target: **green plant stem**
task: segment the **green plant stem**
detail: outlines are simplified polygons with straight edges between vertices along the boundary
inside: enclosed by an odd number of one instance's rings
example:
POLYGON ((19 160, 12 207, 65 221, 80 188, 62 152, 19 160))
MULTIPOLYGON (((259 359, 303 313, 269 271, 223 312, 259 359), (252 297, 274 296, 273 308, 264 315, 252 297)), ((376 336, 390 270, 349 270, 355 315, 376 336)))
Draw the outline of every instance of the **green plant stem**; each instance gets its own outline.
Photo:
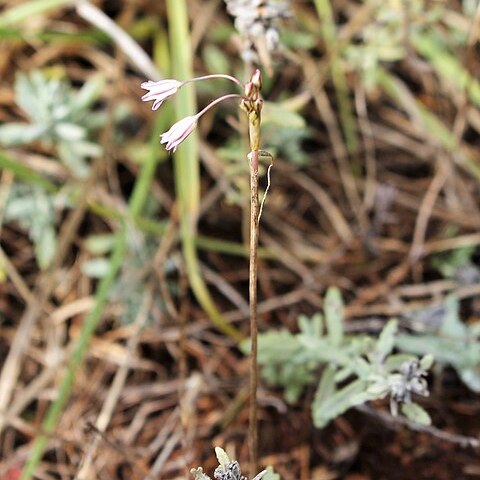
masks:
POLYGON ((10 171, 14 174, 16 178, 26 182, 27 183, 38 186, 50 193, 55 193, 60 189, 55 184, 39 174, 32 169, 8 157, 2 152, 0 150, 0 169, 5 169, 10 171))
POLYGON ((257 407, 258 371, 257 359, 258 353, 257 337, 258 333, 257 302, 258 298, 257 287, 258 261, 259 217, 258 174, 259 150, 252 150, 250 162, 250 202, 251 206, 250 219, 250 246, 249 251, 250 255, 249 274, 249 302, 250 324, 251 351, 250 374, 250 403, 249 426, 249 444, 250 452, 251 472, 252 478, 258 470, 258 430, 257 407))
POLYGON ((257 362, 258 350, 257 340, 258 332, 257 304, 258 296, 257 288, 258 260, 259 220, 260 208, 258 190, 258 175, 260 140, 261 106, 257 110, 248 115, 249 125, 250 155, 249 159, 250 173, 250 199, 251 209, 250 213, 249 282, 249 302, 250 324, 251 353, 250 372, 250 398, 249 421, 249 444, 251 476, 257 475, 258 467, 258 429, 257 408, 258 366, 257 362))
POLYGON ((248 123, 248 131, 250 152, 248 156, 250 171, 250 232, 249 255, 249 298, 250 332, 251 349, 250 354, 250 386, 249 425, 248 439, 250 462, 250 471, 252 478, 256 475, 258 468, 258 424, 257 409, 258 369, 258 316, 257 307, 258 293, 257 289, 259 228, 260 214, 261 210, 258 192, 258 174, 260 153, 261 121, 261 115, 263 103, 260 92, 262 83, 260 70, 256 70, 252 75, 250 80, 245 87, 245 97, 241 104, 241 109, 247 113, 248 123))
POLYGON ((22 4, 20 4, 7 10, 0 15, 0 27, 12 26, 25 20, 26 19, 38 14, 47 12, 49 10, 75 3, 74 0, 33 0, 22 4))
POLYGON ((338 43, 338 37, 330 0, 313 0, 322 25, 321 30, 327 52, 330 58, 330 72, 335 91, 339 109, 340 119, 345 138, 348 154, 354 154, 358 152, 359 144, 356 129, 356 124, 350 99, 348 95, 348 88, 347 79, 336 47, 338 43))
MULTIPOLYGON (((174 170, 177 196, 179 207, 180 225, 182 244, 188 278, 192 289, 197 299, 216 327, 234 340, 239 341, 243 339, 243 335, 225 320, 215 305, 201 274, 196 247, 196 226, 200 201, 199 158, 198 135, 193 132, 174 156, 174 170)), ((193 77, 191 45, 188 29, 188 16, 185 0, 167 0, 167 9, 171 46, 171 61, 173 69, 172 73, 174 78, 185 80, 193 77)), ((178 92, 175 97, 176 112, 179 119, 196 113, 196 104, 193 85, 178 92)))

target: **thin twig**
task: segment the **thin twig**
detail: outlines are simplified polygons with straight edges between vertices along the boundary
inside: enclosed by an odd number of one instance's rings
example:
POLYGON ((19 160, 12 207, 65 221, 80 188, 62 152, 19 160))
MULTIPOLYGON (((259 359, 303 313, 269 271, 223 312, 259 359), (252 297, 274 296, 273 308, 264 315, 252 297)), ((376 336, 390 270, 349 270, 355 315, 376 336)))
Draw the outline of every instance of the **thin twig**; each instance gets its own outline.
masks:
MULTIPOLYGON (((439 161, 436 172, 423 198, 415 224, 413 239, 409 255, 413 266, 417 265, 421 266, 421 264, 416 262, 421 255, 427 231, 428 224, 435 204, 442 189, 447 179, 448 172, 439 161)), ((420 283, 420 278, 416 278, 417 282, 420 283)))
POLYGON ((103 432, 91 423, 87 423, 87 428, 92 431, 100 438, 110 447, 114 450, 121 454, 122 458, 125 458, 132 467, 136 471, 143 475, 149 480, 155 480, 155 477, 151 476, 147 469, 143 466, 139 460, 136 455, 132 455, 129 451, 122 446, 112 440, 103 432))
MULTIPOLYGON (((152 287, 149 287, 144 296, 140 309, 133 325, 134 329, 128 341, 127 348, 128 353, 123 363, 119 368, 116 373, 110 389, 95 424, 95 430, 104 434, 111 419, 126 381, 130 366, 131 359, 138 344, 141 332, 147 322, 153 299, 152 287)), ((91 470, 95 454, 101 437, 97 436, 89 448, 83 460, 82 465, 75 477, 77 480, 90 479, 92 474, 91 470)))
POLYGON ((132 65, 141 73, 154 80, 159 80, 163 77, 160 72, 145 52, 134 39, 122 29, 101 10, 86 0, 81 0, 76 3, 76 9, 79 16, 111 37, 112 39, 125 54, 129 59, 132 65))
POLYGON ((271 185, 271 170, 273 166, 273 158, 270 154, 271 162, 267 169, 267 183, 264 194, 261 201, 259 211, 258 217, 258 221, 259 223, 262 215, 262 214, 265 201, 271 185))
POLYGON ((404 417, 394 417, 386 412, 377 410, 367 405, 357 406, 357 410, 381 421, 387 426, 393 429, 398 429, 399 426, 405 426, 411 430, 418 432, 425 433, 444 441, 458 445, 464 448, 470 447, 476 449, 480 449, 480 439, 446 432, 435 427, 424 425, 411 421, 404 417))

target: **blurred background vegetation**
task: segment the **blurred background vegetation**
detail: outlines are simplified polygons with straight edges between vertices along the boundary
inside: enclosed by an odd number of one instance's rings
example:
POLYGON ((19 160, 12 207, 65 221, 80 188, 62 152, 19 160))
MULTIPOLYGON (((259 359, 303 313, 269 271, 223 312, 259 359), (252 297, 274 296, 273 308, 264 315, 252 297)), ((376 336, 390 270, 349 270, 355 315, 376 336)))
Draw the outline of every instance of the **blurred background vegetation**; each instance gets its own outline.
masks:
MULTIPOLYGON (((0 11, 0 479, 29 478, 35 470, 37 478, 180 478, 191 465, 214 469, 213 446, 219 444, 242 462, 246 461, 248 363, 237 344, 248 335, 248 170, 244 123, 235 105, 226 103, 203 116, 196 133, 170 157, 159 144, 159 136, 178 119, 196 112, 221 93, 232 92, 221 80, 190 85, 155 113, 141 99, 143 81, 224 73, 248 80, 248 62, 257 60, 264 73, 263 147, 275 156, 270 189, 263 213, 260 241, 259 312, 265 383, 260 390, 260 461, 273 466, 283 479, 454 479, 479 477, 480 307, 480 188, 480 64, 479 60, 480 8, 476 0, 294 0, 278 25, 279 38, 275 50, 252 59, 222 0, 3 0, 0 11), (436 361, 430 380, 430 397, 417 399, 423 409, 410 415, 418 420, 428 410, 434 426, 421 428, 388 415, 388 398, 364 406, 345 388, 346 373, 371 351, 385 356, 393 350, 422 357, 431 353, 436 361), (346 355, 338 380, 334 408, 315 393, 323 367, 346 355), (344 307, 332 317, 324 296, 330 285, 340 289, 344 307), (323 336, 321 311, 325 314, 329 335, 323 336), (387 331, 377 344, 367 336, 376 336, 387 331)), ((267 2, 246 1, 246 15, 264 15, 267 2)))

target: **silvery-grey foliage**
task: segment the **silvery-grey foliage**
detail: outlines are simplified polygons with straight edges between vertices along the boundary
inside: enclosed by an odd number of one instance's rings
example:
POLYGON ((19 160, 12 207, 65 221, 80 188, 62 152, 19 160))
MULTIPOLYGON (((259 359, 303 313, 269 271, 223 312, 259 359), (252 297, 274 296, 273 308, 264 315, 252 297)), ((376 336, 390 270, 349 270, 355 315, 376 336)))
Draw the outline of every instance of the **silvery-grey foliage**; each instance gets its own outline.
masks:
POLYGON ((436 328, 432 328, 419 330, 414 323, 412 326, 416 332, 415 334, 402 333, 396 337, 396 346, 406 352, 421 355, 427 353, 433 355, 438 365, 448 365, 455 369, 461 380, 473 391, 479 393, 480 389, 480 322, 466 323, 460 318, 460 306, 459 299, 454 295, 449 295, 443 302, 444 314, 436 328))
MULTIPOLYGON (((239 463, 235 460, 231 460, 225 451, 219 447, 216 447, 215 450, 219 465, 214 472, 214 476, 215 480, 247 480, 247 477, 243 476, 241 470, 239 463)), ((273 468, 269 467, 255 476, 252 480, 280 480, 278 474, 273 473, 273 468)), ((209 476, 204 473, 202 467, 189 470, 195 480, 212 480, 209 476)))
POLYGON ((241 471, 238 461, 234 460, 228 463, 225 467, 220 465, 215 469, 214 474, 214 478, 217 480, 246 480, 246 477, 243 477, 241 471))
POLYGON ((0 126, 0 145, 7 147, 39 141, 46 145, 52 145, 56 147, 58 157, 72 172, 76 177, 87 177, 89 170, 88 159, 101 155, 102 150, 98 143, 91 140, 92 133, 97 130, 105 123, 106 117, 100 113, 93 110, 93 106, 99 97, 104 85, 103 79, 99 76, 92 77, 78 90, 73 88, 66 79, 49 78, 41 71, 36 70, 26 74, 21 73, 16 76, 15 85, 15 97, 17 105, 23 110, 28 119, 28 123, 22 122, 14 122, 6 123, 0 126))
POLYGON ((278 48, 280 43, 279 30, 279 24, 281 20, 287 18, 291 15, 290 8, 290 0, 225 0, 227 10, 235 19, 234 23, 236 28, 242 37, 242 58, 247 62, 259 63, 259 54, 257 46, 262 41, 269 54, 275 52, 278 48))
POLYGON ((390 407, 393 415, 398 415, 398 404, 410 404, 412 401, 412 393, 423 396, 428 396, 429 394, 428 385, 426 379, 427 372, 418 359, 414 359, 403 362, 399 368, 399 373, 390 386, 390 407))
POLYGON ((34 245, 34 250, 36 259, 40 268, 45 269, 50 266, 55 254, 57 246, 55 227, 56 222, 55 203, 55 197, 38 186, 20 183, 14 183, 10 190, 5 209, 5 221, 10 222, 16 222, 23 229, 27 230, 30 238, 34 245))
MULTIPOLYGON (((392 412, 396 414, 399 406, 406 417, 416 422, 430 424, 430 419, 427 412, 412 399, 413 394, 428 395, 427 383, 424 378, 433 361, 432 355, 425 355, 419 359, 414 356, 394 352, 398 331, 398 322, 393 319, 387 322, 377 339, 365 334, 348 335, 344 330, 344 310, 340 291, 336 288, 329 288, 325 296, 323 314, 317 313, 310 319, 302 315, 298 318, 299 332, 295 334, 285 331, 272 331, 258 335, 258 361, 262 368, 262 375, 270 384, 284 386, 285 398, 290 402, 296 402, 306 387, 314 382, 318 384, 312 405, 312 414, 314 425, 321 429, 331 421, 348 410, 368 402, 391 397, 392 412)), ((248 351, 250 345, 244 344, 243 348, 248 351)))

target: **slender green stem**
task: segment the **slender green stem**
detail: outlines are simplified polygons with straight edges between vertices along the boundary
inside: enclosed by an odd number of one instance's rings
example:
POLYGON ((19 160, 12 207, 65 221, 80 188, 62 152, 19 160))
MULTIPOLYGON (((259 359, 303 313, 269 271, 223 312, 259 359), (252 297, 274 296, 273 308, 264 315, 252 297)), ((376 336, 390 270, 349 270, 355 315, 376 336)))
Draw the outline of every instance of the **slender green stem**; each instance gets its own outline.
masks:
POLYGON ((250 372, 250 398, 249 421, 249 446, 251 477, 255 476, 258 470, 258 427, 257 408, 258 370, 257 353, 258 347, 257 343, 258 327, 257 308, 258 294, 257 290, 258 258, 259 225, 260 213, 258 174, 260 151, 260 139, 261 113, 263 102, 260 95, 261 81, 260 72, 257 70, 246 88, 247 97, 242 106, 247 113, 249 125, 249 134, 250 152, 248 156, 250 169, 250 240, 249 253, 250 257, 249 268, 249 302, 250 324, 251 353, 250 372))
POLYGON ((75 0, 33 0, 11 8, 7 10, 0 15, 0 27, 10 26, 21 22, 26 19, 52 9, 73 4, 75 0))
POLYGON ((250 220, 250 254, 249 277, 249 302, 250 324, 251 351, 250 374, 250 403, 249 426, 249 441, 251 472, 252 478, 258 470, 258 430, 257 407, 258 374, 257 357, 257 352, 258 348, 257 343, 258 328, 257 309, 257 284, 258 262, 259 216, 258 174, 259 150, 252 150, 250 157, 250 201, 251 205, 250 220))
MULTIPOLYGON (((182 245, 189 283, 197 299, 216 327, 224 333, 237 341, 243 340, 243 336, 238 330, 226 321, 218 310, 208 290, 201 273, 196 248, 196 226, 200 201, 199 156, 198 138, 196 132, 192 133, 183 143, 182 148, 177 151, 174 158, 175 181, 179 210, 182 245)), ((167 8, 172 55, 173 77, 182 80, 193 78, 191 45, 188 28, 189 22, 185 0, 167 0, 167 8)), ((175 95, 176 112, 179 119, 195 114, 196 108, 194 89, 183 89, 175 95)))
POLYGON ((222 96, 213 101, 209 104, 202 110, 196 114, 197 118, 201 116, 219 103, 228 99, 237 98, 242 98, 242 95, 238 94, 229 94, 222 96))
POLYGON ((59 189, 56 184, 50 181, 30 168, 6 156, 0 150, 0 169, 5 169, 14 173, 16 178, 26 182, 27 183, 38 186, 50 193, 56 193, 59 189))
POLYGON ((210 79, 216 79, 218 78, 227 79, 235 83, 243 90, 244 86, 239 80, 232 76, 225 74, 210 74, 204 76, 196 77, 186 80, 182 83, 184 84, 210 79))
POLYGON ((340 118, 347 146, 347 150, 349 154, 354 154, 358 152, 359 144, 356 128, 356 124, 350 99, 348 95, 348 88, 347 79, 337 49, 338 37, 330 0, 314 0, 315 7, 322 22, 321 31, 330 60, 330 71, 333 84, 335 88, 335 92, 339 108, 340 118))

